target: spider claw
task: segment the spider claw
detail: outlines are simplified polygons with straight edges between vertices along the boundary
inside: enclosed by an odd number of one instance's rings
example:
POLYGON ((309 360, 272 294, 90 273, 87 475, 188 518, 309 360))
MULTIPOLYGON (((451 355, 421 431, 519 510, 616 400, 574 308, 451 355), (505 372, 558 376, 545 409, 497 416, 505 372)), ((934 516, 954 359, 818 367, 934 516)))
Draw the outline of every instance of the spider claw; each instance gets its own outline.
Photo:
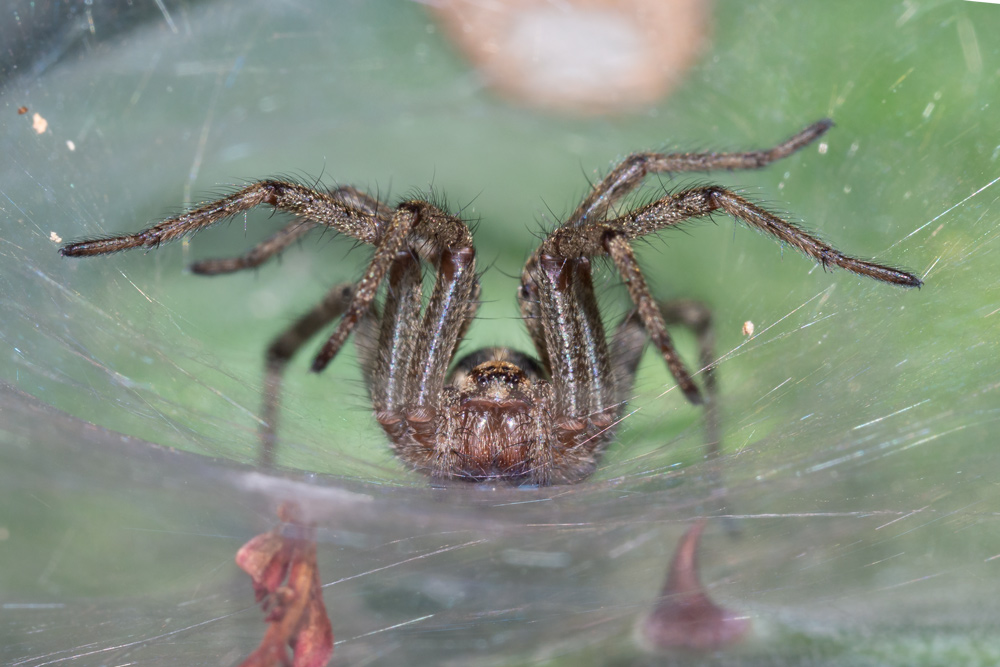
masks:
POLYGON ((95 239, 95 240, 75 242, 65 245, 59 249, 60 255, 67 257, 80 257, 101 254, 108 251, 103 250, 103 246, 107 245, 107 239, 95 239))
POLYGON ((699 406, 703 405, 705 402, 704 398, 697 386, 692 383, 687 385, 686 383, 679 385, 685 396, 692 405, 699 406))
POLYGON ((321 352, 313 361, 311 365, 310 370, 315 373, 320 373, 327 367, 333 356, 328 357, 321 352))
POLYGON ((922 280, 916 276, 907 272, 896 269, 889 269, 888 271, 880 272, 880 275, 875 275, 876 278, 905 287, 915 287, 919 289, 923 284, 922 280))

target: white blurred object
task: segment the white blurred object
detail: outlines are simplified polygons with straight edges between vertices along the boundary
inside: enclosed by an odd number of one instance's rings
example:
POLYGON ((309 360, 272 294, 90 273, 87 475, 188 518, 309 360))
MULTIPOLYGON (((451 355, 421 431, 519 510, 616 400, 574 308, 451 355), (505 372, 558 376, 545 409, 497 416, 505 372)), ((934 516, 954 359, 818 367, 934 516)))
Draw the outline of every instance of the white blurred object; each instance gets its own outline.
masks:
POLYGON ((560 2, 529 0, 440 0, 430 5, 445 31, 467 57, 481 72, 489 85, 504 95, 532 106, 583 114, 620 112, 655 103, 678 84, 703 47, 708 34, 710 4, 703 0, 576 0, 560 2))

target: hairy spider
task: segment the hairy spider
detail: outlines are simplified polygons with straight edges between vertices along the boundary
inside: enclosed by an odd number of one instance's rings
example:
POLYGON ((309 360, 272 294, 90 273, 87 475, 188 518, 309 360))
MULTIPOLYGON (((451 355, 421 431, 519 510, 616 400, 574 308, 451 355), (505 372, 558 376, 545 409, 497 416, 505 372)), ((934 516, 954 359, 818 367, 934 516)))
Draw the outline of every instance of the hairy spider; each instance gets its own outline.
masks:
POLYGON ((692 403, 706 405, 709 447, 717 447, 711 330, 707 308, 690 300, 657 305, 646 284, 630 241, 719 210, 802 251, 826 267, 835 266, 888 283, 917 288, 922 282, 908 272, 850 257, 725 188, 710 185, 685 189, 620 215, 614 206, 649 174, 759 168, 795 152, 817 139, 833 125, 822 119, 769 150, 740 153, 636 153, 626 158, 592 189, 576 210, 542 242, 524 265, 518 297, 521 312, 539 358, 502 347, 474 351, 451 366, 456 350, 478 308, 479 289, 472 235, 463 221, 424 200, 409 200, 390 207, 350 186, 323 192, 295 183, 267 179, 134 234, 74 242, 60 249, 65 256, 91 256, 139 247, 152 248, 265 203, 296 218, 290 224, 240 257, 199 261, 191 267, 195 273, 213 275, 257 267, 317 226, 325 226, 375 247, 372 260, 358 283, 334 287, 323 300, 273 341, 267 350, 263 416, 263 464, 272 463, 281 378, 288 361, 310 338, 339 318, 338 324, 312 363, 313 371, 324 370, 351 334, 355 333, 376 419, 387 434, 397 455, 416 469, 435 477, 478 481, 499 479, 540 485, 580 481, 592 473, 619 420, 647 338, 656 346, 683 392, 692 403), (591 257, 608 256, 622 276, 634 305, 608 339, 599 313, 591 278, 591 257), (676 352, 666 327, 669 322, 690 326, 700 339, 705 399, 676 352), (435 267, 436 281, 425 306, 421 276, 421 261, 435 267), (382 283, 387 284, 381 304, 375 298, 382 283))

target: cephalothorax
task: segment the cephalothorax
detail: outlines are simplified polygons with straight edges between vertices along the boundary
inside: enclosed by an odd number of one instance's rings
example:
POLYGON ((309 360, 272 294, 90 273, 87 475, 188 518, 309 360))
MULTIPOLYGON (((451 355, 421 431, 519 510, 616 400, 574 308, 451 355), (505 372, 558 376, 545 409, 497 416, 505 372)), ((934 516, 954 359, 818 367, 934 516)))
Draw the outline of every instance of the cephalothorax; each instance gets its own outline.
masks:
POLYGON ((833 123, 822 119, 772 149, 743 153, 637 153, 626 158, 595 186, 575 211, 541 243, 523 268, 518 300, 539 359, 503 347, 479 350, 452 364, 459 343, 477 311, 479 292, 472 235, 462 220, 423 200, 407 200, 392 208, 352 187, 342 187, 326 192, 289 182, 268 179, 134 234, 76 242, 61 248, 64 256, 90 256, 139 247, 154 247, 262 204, 293 215, 293 222, 240 257, 196 262, 194 273, 221 274, 259 266, 317 226, 326 226, 374 247, 374 256, 360 281, 336 288, 269 345, 266 357, 263 463, 272 462, 281 375, 288 361, 306 341, 339 318, 339 322, 314 360, 312 370, 321 371, 334 358, 350 334, 355 332, 376 418, 402 460, 433 477, 543 484, 575 482, 591 474, 621 415, 646 340, 652 340, 688 400, 714 410, 710 319, 704 306, 688 301, 658 304, 651 295, 634 256, 631 241, 688 220, 721 211, 796 248, 823 264, 898 285, 916 287, 922 281, 904 271, 850 257, 732 192, 712 185, 682 190, 620 215, 614 206, 652 173, 759 168, 795 152, 824 134, 833 123), (609 256, 625 282, 635 308, 606 336, 591 280, 590 257, 609 256), (705 373, 705 398, 678 356, 666 329, 669 322, 694 328, 701 342, 701 363, 705 373), (421 277, 421 262, 434 266, 437 280, 425 305, 421 277), (384 283, 384 298, 375 298, 384 283))

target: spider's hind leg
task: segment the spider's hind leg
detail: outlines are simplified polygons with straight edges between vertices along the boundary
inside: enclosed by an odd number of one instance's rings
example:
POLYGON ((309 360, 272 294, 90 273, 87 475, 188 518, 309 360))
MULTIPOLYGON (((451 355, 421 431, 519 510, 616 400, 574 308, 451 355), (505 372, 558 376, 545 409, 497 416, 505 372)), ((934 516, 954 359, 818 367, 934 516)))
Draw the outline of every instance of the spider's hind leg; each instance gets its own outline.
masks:
MULTIPOLYGON (((698 341, 700 372, 704 389, 705 431, 705 456, 708 460, 717 458, 720 452, 719 418, 718 413, 718 391, 715 370, 714 347, 714 334, 710 309, 703 302, 687 299, 659 302, 656 307, 666 325, 683 325, 694 333, 698 341)), ((633 389, 636 372, 646 343, 650 338, 637 308, 626 315, 618 326, 610 342, 611 363, 621 403, 627 402, 633 389)))
POLYGON ((300 317, 289 327, 275 338, 268 347, 265 356, 265 372, 262 405, 259 430, 261 445, 259 464, 264 470, 274 467, 274 453, 276 441, 276 432, 280 403, 281 385, 285 368, 294 355, 315 335, 343 314, 354 295, 354 284, 346 283, 335 286, 324 297, 322 301, 300 317))
POLYGON ((718 412, 718 392, 714 352, 715 338, 710 309, 702 302, 689 299, 679 299, 660 303, 660 309, 667 325, 678 324, 690 329, 696 335, 699 351, 699 361, 705 397, 704 403, 705 421, 705 458, 710 461, 718 458, 721 451, 720 420, 718 412))
MULTIPOLYGON (((710 308, 702 302, 689 299, 679 299, 657 303, 657 309, 666 325, 682 325, 695 334, 698 346, 700 371, 694 375, 700 376, 703 389, 704 429, 704 457, 707 467, 707 475, 714 503, 721 509, 725 503, 725 488, 717 461, 721 453, 721 431, 715 353, 715 338, 710 308)), ((636 372, 646 342, 649 338, 638 310, 634 309, 624 317, 614 333, 610 345, 611 363, 622 404, 627 402, 633 389, 636 372)))
POLYGON ((235 272, 258 267, 274 256, 280 253, 293 243, 302 238, 318 224, 308 220, 297 219, 293 221, 279 231, 258 244, 242 255, 231 258, 222 258, 202 260, 192 264, 190 268, 193 273, 201 275, 216 275, 235 272))

